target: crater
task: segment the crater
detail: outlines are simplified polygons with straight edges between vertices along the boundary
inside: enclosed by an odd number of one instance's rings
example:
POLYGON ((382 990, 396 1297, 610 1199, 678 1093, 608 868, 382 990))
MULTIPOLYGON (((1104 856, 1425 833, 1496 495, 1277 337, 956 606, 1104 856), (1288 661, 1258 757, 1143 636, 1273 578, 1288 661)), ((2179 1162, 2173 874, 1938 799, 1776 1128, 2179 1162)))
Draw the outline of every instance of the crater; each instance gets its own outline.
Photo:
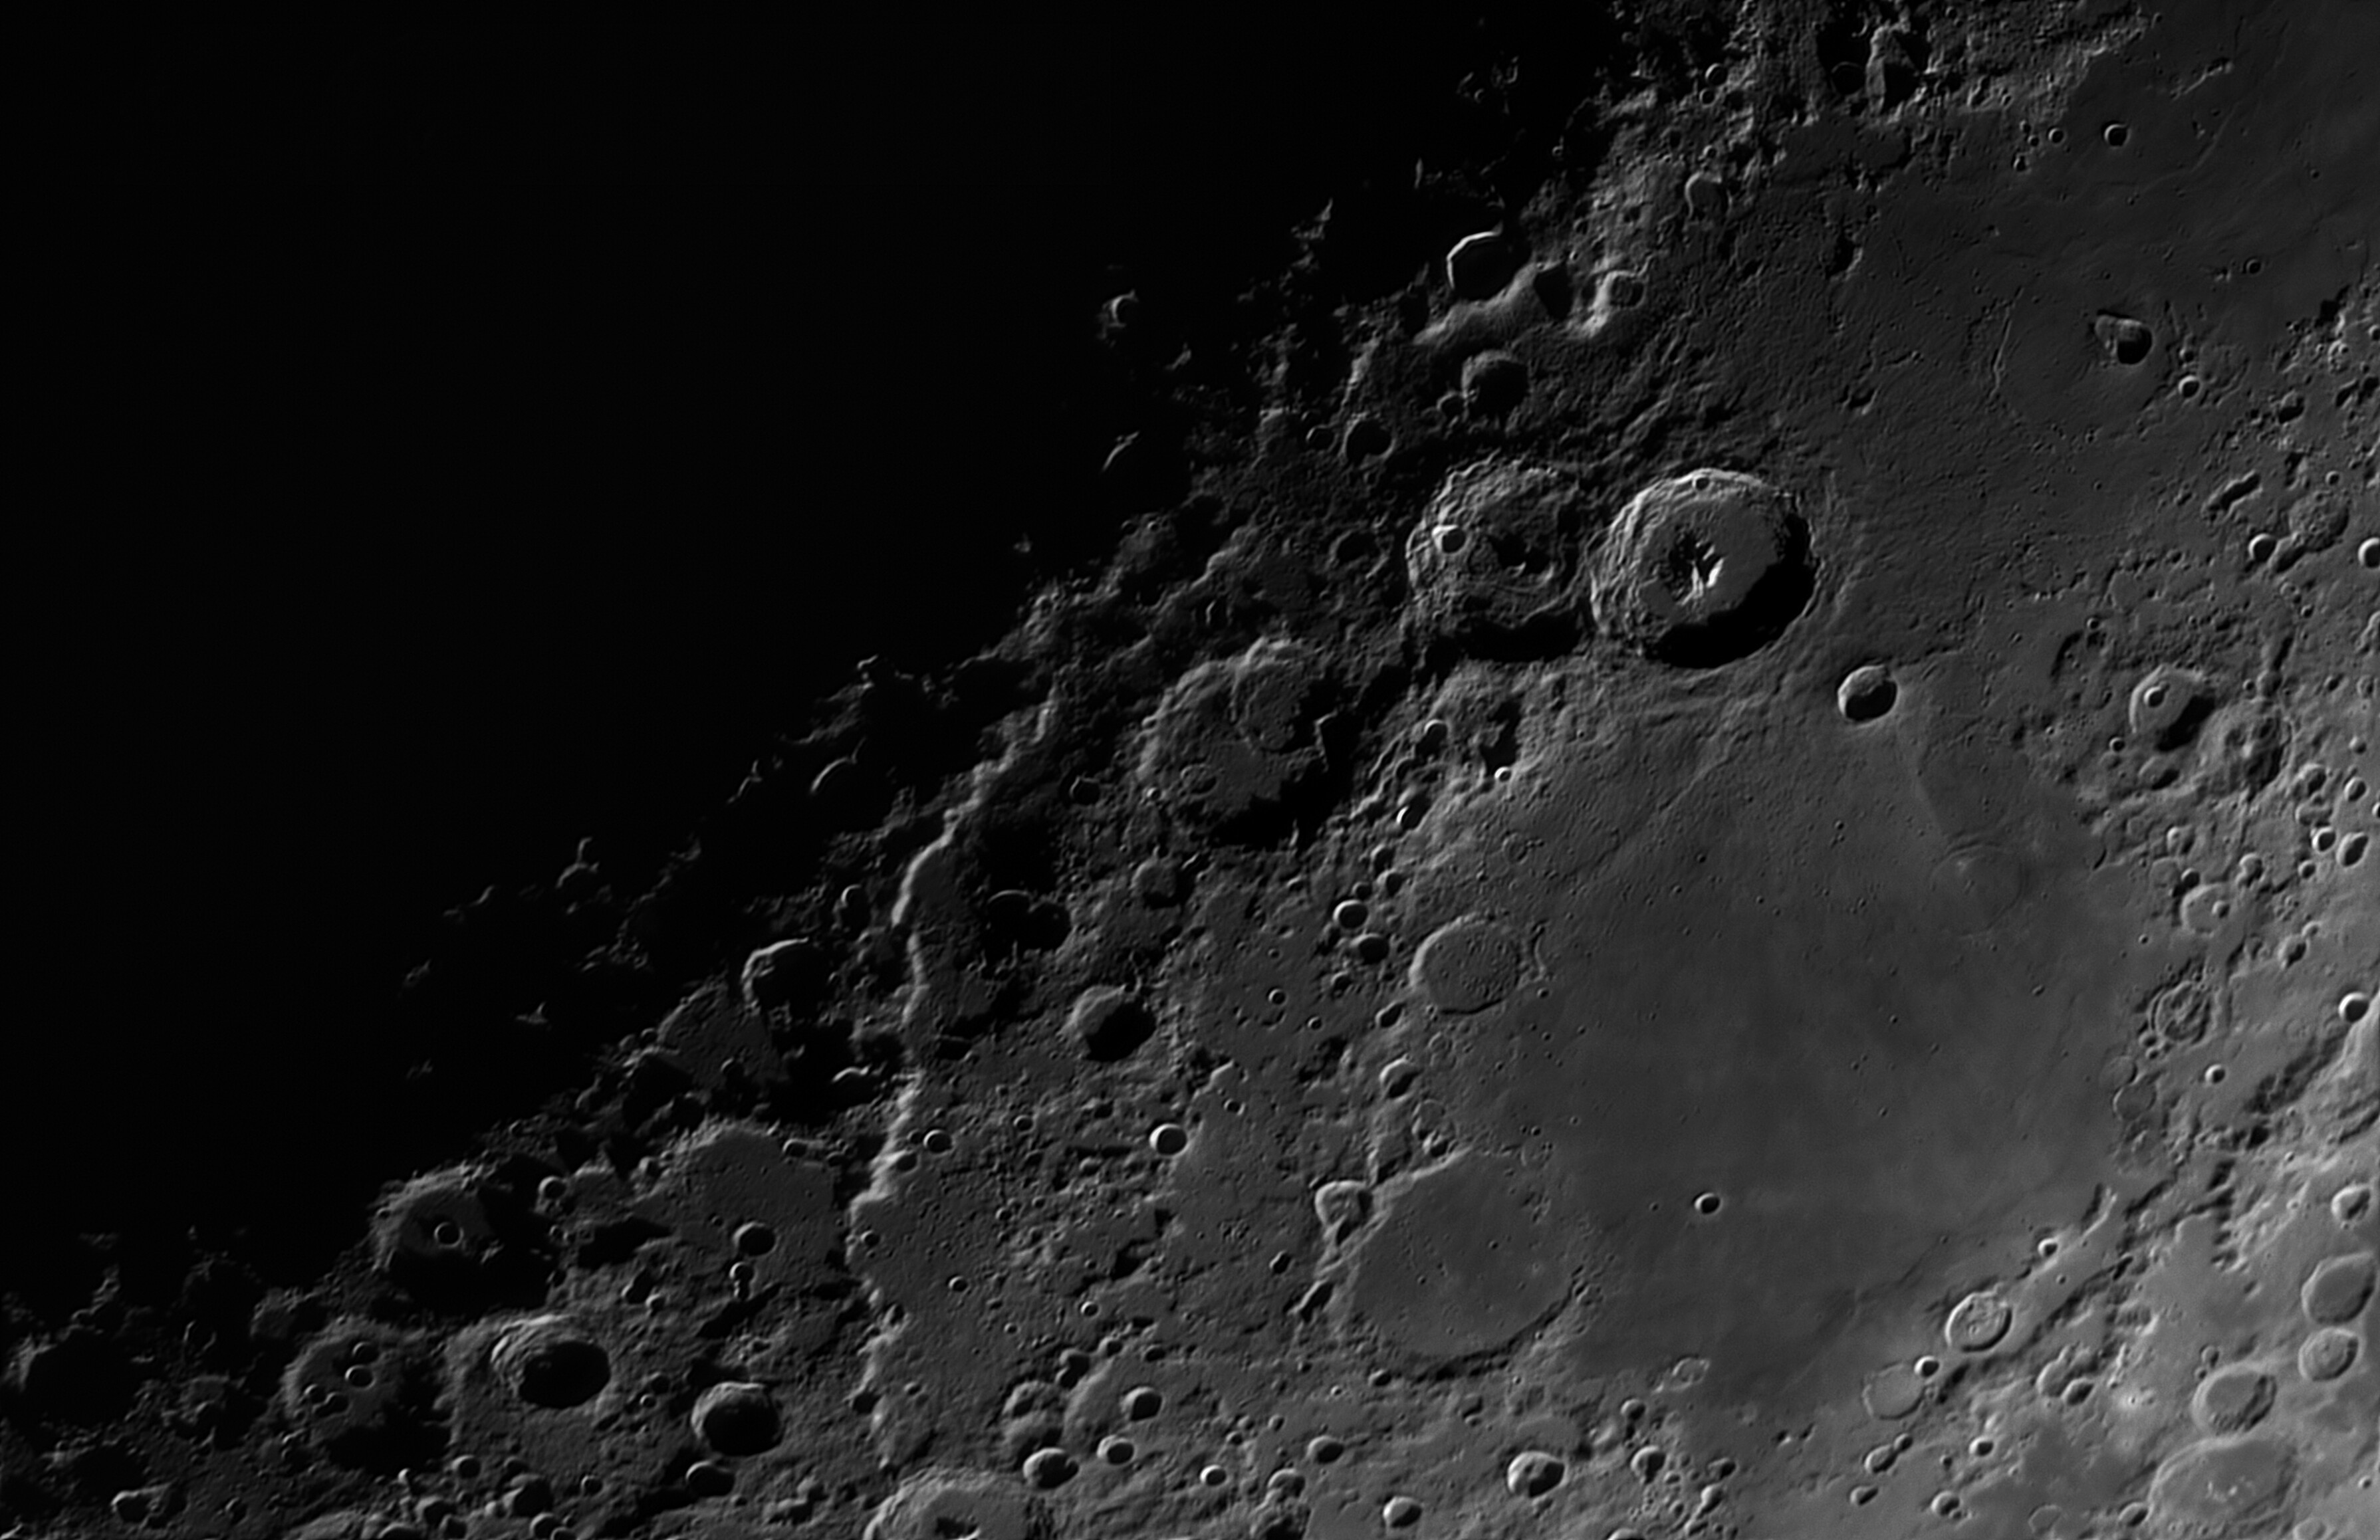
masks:
POLYGON ((2200 1384, 2191 1401, 2192 1416, 2201 1429, 2215 1435, 2233 1435, 2247 1432, 2262 1422, 2270 1412, 2277 1393, 2273 1375, 2256 1364, 2238 1364, 2217 1369, 2200 1384))
POLYGON ((1807 529, 1790 497, 1756 475, 1716 469, 1700 469, 1646 486, 1625 504, 1608 540, 1593 582, 1594 612, 1616 633, 1653 660, 1682 667, 1711 668, 1745 658, 1777 638, 1805 607, 1815 579, 1807 529))
POLYGON ((1404 1356, 1431 1365, 1464 1360, 1507 1347, 1553 1315, 1570 1296, 1570 1278, 1558 1231, 1532 1199, 1535 1184, 1516 1160, 1465 1151, 1406 1179, 1389 1191, 1381 1217, 1360 1245, 1348 1292, 1352 1316, 1404 1356))
POLYGON ((2294 1475, 2294 1458, 2289 1446, 2277 1437, 2259 1436, 2209 1438, 2189 1446, 2161 1462, 2152 1482, 2150 1510, 2167 1523, 2195 1525, 2241 1525, 2259 1522, 2281 1511, 2294 1475))
POLYGON ((1013 1481, 977 1471, 938 1467, 913 1473, 869 1515, 862 1540, 1048 1540, 1053 1531, 1039 1500, 1013 1481))
POLYGON ((530 1405, 550 1410, 568 1409, 593 1400, 611 1382, 610 1356, 599 1344, 560 1316, 548 1316, 527 1322, 505 1334, 493 1353, 494 1366, 517 1398, 530 1405))
POLYGON ((2301 1288, 2301 1306, 2307 1319, 2319 1325, 2347 1323, 2361 1314, 2374 1295, 2375 1280, 2375 1255, 2368 1250, 2327 1257, 2311 1268, 2301 1288))
POLYGON ((1518 984, 1527 959, 1521 937, 1509 926, 1482 916, 1466 916, 1438 928, 1417 947, 1412 967, 1413 981, 1436 1008, 1451 1014, 1474 1014, 1503 1001, 1518 984))
POLYGON ((1592 522, 1584 497, 1569 476, 1550 467, 1507 460, 1489 460, 1461 467, 1446 478, 1407 540, 1406 556, 1415 617, 1426 632, 1476 656, 1514 659, 1548 657, 1574 648, 1592 622, 1581 580, 1582 547, 1592 522))

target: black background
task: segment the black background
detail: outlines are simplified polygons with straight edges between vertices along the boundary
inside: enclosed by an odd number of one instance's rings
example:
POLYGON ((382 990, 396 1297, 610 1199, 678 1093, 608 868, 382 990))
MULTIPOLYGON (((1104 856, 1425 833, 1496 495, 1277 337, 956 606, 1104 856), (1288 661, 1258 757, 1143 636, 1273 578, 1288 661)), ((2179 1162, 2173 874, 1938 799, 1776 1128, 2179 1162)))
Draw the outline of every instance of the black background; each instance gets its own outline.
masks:
POLYGON ((208 34, 53 46, 40 67, 55 98, 30 140, 41 278, 21 296, 40 378, 12 522, 26 951, 6 1078, 19 1271, 74 1229, 280 1226, 327 1209, 346 1234, 385 1099, 374 1035, 441 912, 483 888, 550 879, 587 834, 620 876, 649 866, 865 655, 929 665, 989 642, 1050 561, 1096 555, 1105 537, 1092 472, 1130 414, 1100 387, 1094 318, 1105 295, 1133 284, 1192 335, 1292 254, 1288 231, 1354 188, 1409 186, 1419 148, 1442 139, 1472 31, 1321 44, 1201 34, 1080 37, 986 30, 892 36, 583 28, 208 34))

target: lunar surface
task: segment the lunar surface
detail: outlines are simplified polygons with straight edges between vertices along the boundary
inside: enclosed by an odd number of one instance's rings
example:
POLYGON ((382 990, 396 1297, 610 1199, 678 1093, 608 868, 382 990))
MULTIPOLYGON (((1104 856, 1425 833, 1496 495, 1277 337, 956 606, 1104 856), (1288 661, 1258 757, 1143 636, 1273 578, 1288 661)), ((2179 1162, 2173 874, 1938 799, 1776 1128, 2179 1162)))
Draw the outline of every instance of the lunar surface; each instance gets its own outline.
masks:
MULTIPOLYGON (((989 643, 935 663, 871 658, 819 700, 786 697, 771 746, 647 876, 561 845, 549 878, 468 903, 407 980, 435 1093, 362 1200, 328 1217, 346 1249, 302 1274, 212 1241, 168 1253, 103 1241, 71 1290, 21 1264, 0 1273, 0 1540, 158 1535, 201 1540, 1371 1540, 2371 1539, 2380 1535, 2380 7, 2362 3, 1903 6, 1756 0, 1627 6, 1623 21, 1467 38, 1439 93, 1464 125, 1392 182, 1330 187, 1275 225, 1257 283, 1222 296, 1174 273, 1074 295, 1085 393, 1122 416, 1077 457, 1106 523, 1068 532, 989 643)), ((937 244, 941 290, 883 293, 854 274, 805 304, 929 308, 955 350, 984 297, 919 175, 919 227, 833 236, 856 269, 869 239, 937 244)), ((771 520, 867 519, 905 472, 813 444, 798 495, 757 499, 771 520)), ((943 518, 997 521, 1033 487, 990 487, 943 518)), ((306 1125, 325 1159, 345 1158, 337 1108, 306 1125)), ((899 413, 943 411, 921 363, 899 413)))

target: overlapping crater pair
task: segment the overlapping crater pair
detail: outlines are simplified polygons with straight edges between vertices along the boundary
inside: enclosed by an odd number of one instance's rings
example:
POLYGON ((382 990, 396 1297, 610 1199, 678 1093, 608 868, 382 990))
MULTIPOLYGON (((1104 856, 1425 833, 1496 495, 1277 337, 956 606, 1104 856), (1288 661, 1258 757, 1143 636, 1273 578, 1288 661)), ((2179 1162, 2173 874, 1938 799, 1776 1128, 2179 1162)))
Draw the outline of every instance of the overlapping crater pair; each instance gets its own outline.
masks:
POLYGON ((1817 572, 1808 528, 1793 496, 1761 477, 1740 471, 1700 467, 1643 487, 1608 522, 1589 492, 1562 469, 1493 458, 1456 469, 1442 483, 1408 539, 1406 553, 1416 619, 1428 633, 1461 650, 1486 657, 1540 658, 1569 651, 1599 632, 1660 663, 1684 668, 1714 668, 1751 655, 1779 637, 1808 603, 1817 572))

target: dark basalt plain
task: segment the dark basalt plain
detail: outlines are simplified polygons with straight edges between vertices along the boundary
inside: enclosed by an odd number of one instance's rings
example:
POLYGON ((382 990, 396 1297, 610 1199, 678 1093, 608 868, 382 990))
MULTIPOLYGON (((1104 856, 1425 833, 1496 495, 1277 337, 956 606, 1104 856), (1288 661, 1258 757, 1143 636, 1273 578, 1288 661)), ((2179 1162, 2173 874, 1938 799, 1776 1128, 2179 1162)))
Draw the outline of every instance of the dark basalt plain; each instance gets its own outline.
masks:
POLYGON ((2378 17, 2359 4, 1891 8, 1650 2, 1621 12, 1351 29, 1310 46, 1119 27, 1068 51, 1005 32, 783 43, 766 35, 513 32, 312 49, 300 69, 222 42, 116 49, 79 111, 44 116, 76 280, 26 289, 74 332, 47 383, 23 551, 34 977, 10 1040, 12 1220, 0 1273, 0 1540, 1218 1540, 2362 1536, 2376 1508, 2380 921, 2368 854, 2380 812, 2378 17))

